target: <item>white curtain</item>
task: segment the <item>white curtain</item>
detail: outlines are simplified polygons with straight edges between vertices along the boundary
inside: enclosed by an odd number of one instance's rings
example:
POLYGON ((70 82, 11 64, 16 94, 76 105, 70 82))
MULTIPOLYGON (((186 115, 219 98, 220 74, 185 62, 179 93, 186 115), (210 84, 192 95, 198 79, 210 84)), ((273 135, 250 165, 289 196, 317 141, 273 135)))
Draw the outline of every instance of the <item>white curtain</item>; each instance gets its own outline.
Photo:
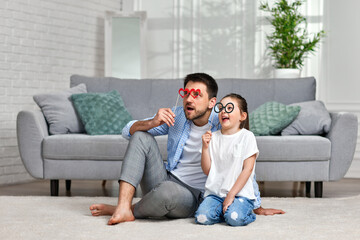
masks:
MULTIPOLYGON (((150 1, 135 1, 135 10, 147 11, 148 20, 147 24, 148 28, 147 33, 148 77, 182 77, 191 72, 207 72, 217 78, 224 77, 236 77, 253 78, 272 77, 272 63, 267 54, 266 41, 266 35, 272 29, 266 18, 266 13, 259 10, 260 1, 248 0, 236 0, 232 1, 226 0, 154 0, 150 1)), ((311 0, 304 3, 301 10, 308 20, 308 29, 311 34, 323 29, 323 0, 311 0)), ((302 71, 302 76, 314 76, 318 79, 320 74, 321 46, 313 57, 311 54, 302 71)), ((270 6, 275 0, 269 0, 270 6)))

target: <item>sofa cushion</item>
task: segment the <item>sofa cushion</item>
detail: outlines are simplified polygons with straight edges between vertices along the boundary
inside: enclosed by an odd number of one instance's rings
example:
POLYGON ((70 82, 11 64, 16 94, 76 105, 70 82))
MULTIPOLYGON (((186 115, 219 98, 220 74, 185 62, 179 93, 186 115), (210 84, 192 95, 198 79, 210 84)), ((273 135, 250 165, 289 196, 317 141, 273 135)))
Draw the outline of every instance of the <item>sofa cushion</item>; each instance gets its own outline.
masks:
POLYGON ((116 134, 121 134, 123 128, 128 122, 132 120, 131 116, 125 107, 121 97, 118 92, 115 90, 108 93, 95 93, 73 94, 71 98, 88 134, 93 135, 116 134))
MULTIPOLYGON (((114 160, 114 161, 123 159, 128 145, 128 141, 120 135, 98 135, 92 136, 85 134, 64 134, 62 135, 52 135, 44 138, 43 145, 43 158, 53 160, 114 160)), ((167 157, 166 148, 167 136, 159 136, 155 138, 159 144, 160 152, 165 160, 167 157)))
MULTIPOLYGON (((45 159, 56 160, 123 160, 128 143, 128 141, 119 135, 105 135, 91 136, 84 134, 65 134, 63 135, 53 135, 46 137, 43 142, 43 156, 45 159)), ((257 161, 306 161, 326 161, 330 159, 331 143, 327 138, 318 136, 256 136, 259 150, 259 156, 257 161)), ((167 158, 167 136, 157 136, 155 138, 158 143, 161 154, 165 161, 167 158)))
POLYGON ((84 127, 81 121, 76 112, 72 102, 70 98, 72 94, 79 93, 87 93, 86 84, 80 84, 76 86, 64 91, 52 93, 47 93, 34 95, 33 98, 36 103, 41 109, 49 125, 49 130, 50 134, 82 133, 85 132, 84 127))
POLYGON ((255 136, 274 135, 278 134, 294 120, 298 114, 300 110, 300 106, 288 106, 284 104, 277 102, 267 102, 262 105, 249 114, 249 119, 250 129, 254 134, 255 136))
POLYGON ((324 137, 318 136, 304 136, 294 135, 292 136, 260 136, 256 137, 257 142, 259 151, 259 156, 257 160, 259 162, 264 161, 327 161, 330 159, 331 151, 331 143, 329 139, 324 137))
POLYGON ((301 110, 295 120, 288 126, 282 130, 281 135, 295 135, 299 134, 304 135, 320 135, 329 132, 331 124, 331 118, 329 113, 326 109, 324 103, 321 101, 309 101, 305 102, 290 104, 290 106, 300 106, 301 110))

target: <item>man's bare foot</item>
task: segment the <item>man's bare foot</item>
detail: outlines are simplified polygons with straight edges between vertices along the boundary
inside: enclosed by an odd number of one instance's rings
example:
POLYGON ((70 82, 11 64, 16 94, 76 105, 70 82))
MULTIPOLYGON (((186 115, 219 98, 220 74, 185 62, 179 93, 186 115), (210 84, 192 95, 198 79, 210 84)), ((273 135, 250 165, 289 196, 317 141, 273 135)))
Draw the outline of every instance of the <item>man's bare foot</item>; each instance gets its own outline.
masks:
POLYGON ((111 216, 115 212, 116 206, 105 204, 94 204, 89 207, 90 210, 92 215, 95 216, 109 215, 111 216))
POLYGON ((119 205, 118 205, 115 210, 115 211, 112 215, 112 216, 108 222, 108 225, 112 225, 124 222, 130 221, 134 221, 135 219, 134 215, 133 214, 133 207, 132 205, 131 209, 123 208, 119 205))

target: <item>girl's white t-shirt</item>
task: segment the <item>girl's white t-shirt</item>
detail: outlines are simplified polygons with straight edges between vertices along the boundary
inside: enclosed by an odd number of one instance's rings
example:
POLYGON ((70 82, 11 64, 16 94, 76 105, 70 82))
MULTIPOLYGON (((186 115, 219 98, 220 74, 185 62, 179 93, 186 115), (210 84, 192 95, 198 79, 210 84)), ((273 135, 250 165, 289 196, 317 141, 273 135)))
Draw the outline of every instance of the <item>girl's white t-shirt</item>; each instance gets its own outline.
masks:
MULTIPOLYGON (((259 152, 254 134, 250 131, 244 128, 234 134, 230 135, 223 135, 220 130, 213 133, 209 146, 211 165, 208 177, 205 186, 205 196, 212 194, 222 197, 226 197, 228 192, 230 191, 242 171, 244 159, 245 160, 255 154, 257 159, 259 152)), ((248 180, 242 189, 236 196, 242 196, 251 199, 255 199, 253 184, 254 179, 255 165, 248 180)))

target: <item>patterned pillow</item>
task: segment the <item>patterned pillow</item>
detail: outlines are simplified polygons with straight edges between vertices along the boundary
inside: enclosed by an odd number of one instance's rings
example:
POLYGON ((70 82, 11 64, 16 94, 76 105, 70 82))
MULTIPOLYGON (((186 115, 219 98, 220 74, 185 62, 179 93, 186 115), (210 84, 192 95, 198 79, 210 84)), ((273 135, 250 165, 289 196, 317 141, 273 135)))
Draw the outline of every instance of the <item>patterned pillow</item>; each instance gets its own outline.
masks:
POLYGON ((299 113, 301 108, 300 106, 289 106, 276 102, 267 102, 256 109, 249 115, 249 119, 250 129, 254 134, 256 136, 273 135, 277 135, 295 119, 299 113))
POLYGON ((91 135, 119 134, 121 134, 123 128, 128 122, 132 120, 131 116, 125 107, 122 99, 119 93, 115 90, 108 93, 95 93, 73 94, 71 98, 84 126, 87 133, 91 135))

